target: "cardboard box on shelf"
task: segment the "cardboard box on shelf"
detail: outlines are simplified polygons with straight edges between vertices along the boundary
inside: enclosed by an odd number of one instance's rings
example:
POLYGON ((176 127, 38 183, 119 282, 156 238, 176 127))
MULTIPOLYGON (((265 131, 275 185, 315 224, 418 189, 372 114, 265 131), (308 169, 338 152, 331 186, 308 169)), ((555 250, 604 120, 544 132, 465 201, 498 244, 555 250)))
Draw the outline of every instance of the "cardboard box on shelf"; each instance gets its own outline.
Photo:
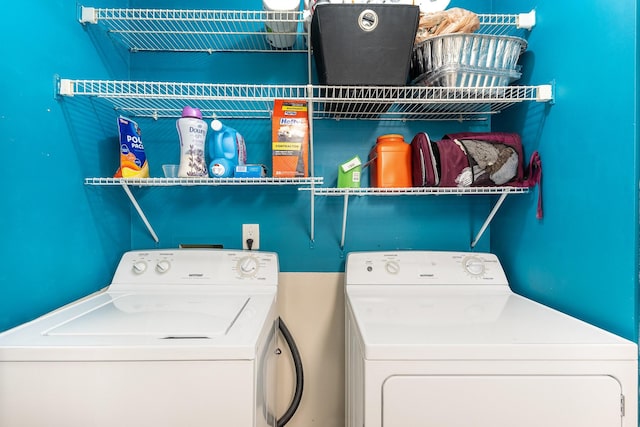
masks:
POLYGON ((276 178, 308 177, 309 126, 307 102, 303 100, 289 100, 275 99, 272 120, 272 175, 276 178))

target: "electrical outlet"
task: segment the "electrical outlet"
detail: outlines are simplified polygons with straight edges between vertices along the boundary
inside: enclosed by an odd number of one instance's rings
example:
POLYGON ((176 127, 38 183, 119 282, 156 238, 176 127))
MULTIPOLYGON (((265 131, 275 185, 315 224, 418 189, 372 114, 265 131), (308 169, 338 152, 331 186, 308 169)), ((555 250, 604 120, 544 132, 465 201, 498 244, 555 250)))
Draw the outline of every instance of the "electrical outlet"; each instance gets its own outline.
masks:
POLYGON ((242 248, 246 250, 249 249, 254 250, 258 250, 260 247, 259 224, 242 224, 242 248), (251 247, 249 247, 248 240, 250 239, 252 240, 251 247))

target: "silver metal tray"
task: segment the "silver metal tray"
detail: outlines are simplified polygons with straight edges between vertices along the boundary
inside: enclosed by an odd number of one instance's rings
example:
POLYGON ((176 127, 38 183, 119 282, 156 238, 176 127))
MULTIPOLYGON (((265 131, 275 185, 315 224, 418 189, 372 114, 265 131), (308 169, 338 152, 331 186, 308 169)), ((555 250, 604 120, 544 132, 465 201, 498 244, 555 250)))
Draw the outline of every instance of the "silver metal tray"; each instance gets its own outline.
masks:
POLYGON ((448 86, 467 87, 469 79, 458 76, 472 74, 478 77, 471 80, 476 88, 484 73, 487 78, 483 80, 487 86, 505 85, 506 80, 510 82, 520 77, 517 64, 520 55, 526 50, 527 44, 526 40, 518 37, 480 34, 450 34, 431 38, 414 46, 412 54, 410 73, 412 84, 418 84, 436 86, 448 86), (434 76, 446 76, 446 78, 435 78, 434 76))

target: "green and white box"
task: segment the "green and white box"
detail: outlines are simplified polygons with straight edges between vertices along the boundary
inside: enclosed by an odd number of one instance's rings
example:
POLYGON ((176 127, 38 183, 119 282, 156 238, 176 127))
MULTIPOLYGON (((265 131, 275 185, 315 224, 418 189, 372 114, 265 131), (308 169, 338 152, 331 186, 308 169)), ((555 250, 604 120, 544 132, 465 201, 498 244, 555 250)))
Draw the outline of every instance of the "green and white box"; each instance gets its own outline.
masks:
POLYGON ((339 166, 338 177, 337 184, 338 188, 360 188, 362 164, 360 158, 356 155, 355 157, 343 164, 339 166))

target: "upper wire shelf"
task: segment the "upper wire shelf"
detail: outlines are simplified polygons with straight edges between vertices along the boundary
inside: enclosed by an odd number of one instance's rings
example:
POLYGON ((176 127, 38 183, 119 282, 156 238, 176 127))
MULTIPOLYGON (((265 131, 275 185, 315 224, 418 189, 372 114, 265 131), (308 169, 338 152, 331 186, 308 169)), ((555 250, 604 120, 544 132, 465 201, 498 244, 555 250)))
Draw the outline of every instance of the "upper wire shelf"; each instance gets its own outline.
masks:
POLYGON ((298 99, 313 101, 312 118, 396 120, 479 120, 501 111, 515 104, 527 101, 547 102, 553 99, 552 87, 548 85, 536 86, 515 86, 476 88, 430 87, 422 86, 383 87, 377 86, 364 87, 342 86, 219 84, 198 83, 58 79, 57 95, 68 97, 81 96, 92 97, 104 100, 120 113, 135 117, 162 118, 180 118, 183 105, 191 105, 200 109, 204 117, 231 118, 270 118, 274 99, 298 99))
POLYGON ((81 6, 80 23, 100 24, 108 33, 133 52, 146 51, 204 52, 208 53, 229 51, 278 52, 307 52, 307 48, 301 34, 303 15, 301 11, 291 12, 278 12, 235 10, 182 10, 160 9, 112 9, 81 6), (267 42, 266 36, 265 22, 276 19, 279 25, 296 30, 279 32, 277 37, 295 37, 295 42, 292 47, 285 49, 276 48, 267 42))
MULTIPOLYGON (((133 52, 144 51, 201 52, 213 53, 218 52, 308 52, 303 23, 304 17, 302 11, 290 12, 280 12, 237 10, 135 9, 123 8, 100 8, 81 6, 79 21, 83 24, 98 24, 109 34, 133 52), (292 37, 296 40, 292 47, 285 49, 276 48, 267 42, 266 35, 265 22, 274 20, 283 27, 295 28, 294 31, 277 33, 281 37, 292 37)), ((479 14, 480 33, 496 35, 514 34, 520 30, 530 30, 535 24, 535 11, 522 14, 479 14)))
POLYGON ((536 16, 535 9, 527 13, 513 14, 479 14, 480 27, 478 33, 493 35, 525 36, 536 24, 536 16))

